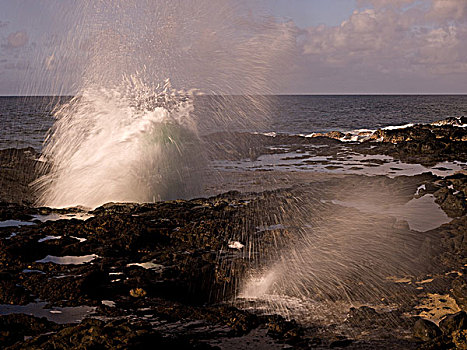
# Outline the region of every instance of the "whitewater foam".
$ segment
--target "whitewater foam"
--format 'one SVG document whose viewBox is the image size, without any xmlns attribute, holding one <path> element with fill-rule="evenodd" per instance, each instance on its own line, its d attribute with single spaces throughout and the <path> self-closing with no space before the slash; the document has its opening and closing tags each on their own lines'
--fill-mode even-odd
<svg viewBox="0 0 467 350">
<path fill-rule="evenodd" d="M 138 81 L 139 95 L 133 96 L 122 93 L 120 89 L 89 89 L 56 112 L 57 120 L 48 137 L 43 153 L 50 162 L 50 171 L 34 183 L 39 193 L 39 204 L 54 207 L 66 207 L 78 205 L 93 208 L 107 202 L 151 202 L 155 200 L 168 199 L 194 193 L 195 182 L 190 180 L 202 164 L 202 159 L 196 155 L 198 139 L 190 114 L 193 108 L 189 93 L 175 92 L 167 82 L 163 87 L 148 87 Z"/>
<path fill-rule="evenodd" d="M 268 115 L 271 101 L 257 94 L 268 94 L 275 83 L 275 70 L 282 61 L 290 58 L 289 49 L 295 42 L 292 28 L 269 17 L 262 17 L 254 4 L 244 1 L 220 0 L 215 2 L 204 0 L 167 1 L 163 0 L 140 0 L 137 4 L 124 0 L 76 1 L 76 9 L 67 14 L 71 30 L 67 39 L 58 43 L 56 50 L 67 57 L 79 57 L 79 67 L 73 60 L 63 63 L 63 70 L 57 70 L 57 81 L 61 79 L 60 73 L 81 68 L 81 77 L 75 81 L 77 96 L 54 112 L 56 121 L 48 135 L 43 151 L 42 170 L 47 173 L 34 184 L 38 194 L 38 205 L 61 208 L 78 205 L 93 208 L 108 202 L 150 202 L 167 199 L 186 198 L 200 195 L 200 185 L 206 164 L 198 136 L 199 130 L 210 130 L 213 126 L 227 128 L 232 124 L 242 125 L 254 123 L 258 116 Z M 205 94 L 216 96 L 195 109 L 194 97 Z"/>
</svg>

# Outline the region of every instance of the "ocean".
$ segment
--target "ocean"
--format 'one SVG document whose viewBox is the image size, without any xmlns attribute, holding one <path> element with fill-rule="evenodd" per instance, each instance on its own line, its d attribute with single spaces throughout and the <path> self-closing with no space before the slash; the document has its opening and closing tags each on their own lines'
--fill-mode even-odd
<svg viewBox="0 0 467 350">
<path fill-rule="evenodd" d="M 295 95 L 281 95 L 274 97 L 274 103 L 266 122 L 256 128 L 249 126 L 246 131 L 255 132 L 271 132 L 291 134 L 308 134 L 318 132 L 339 131 L 343 132 L 361 129 L 374 129 L 390 126 L 404 125 L 410 123 L 428 123 L 450 117 L 467 116 L 467 95 L 348 95 L 344 96 L 330 95 L 323 96 Z M 40 151 L 47 132 L 54 122 L 53 112 L 54 108 L 68 101 L 71 97 L 0 97 L 0 149 L 32 147 Z"/>
</svg>

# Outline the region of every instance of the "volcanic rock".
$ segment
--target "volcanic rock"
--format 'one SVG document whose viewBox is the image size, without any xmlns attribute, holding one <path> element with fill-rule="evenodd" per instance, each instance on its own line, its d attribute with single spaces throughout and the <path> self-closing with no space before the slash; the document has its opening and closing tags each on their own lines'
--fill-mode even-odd
<svg viewBox="0 0 467 350">
<path fill-rule="evenodd" d="M 39 318 L 23 314 L 13 314 L 9 315 L 0 316 L 0 344 L 4 347 L 11 345 L 19 341 L 23 341 L 25 336 L 33 336 L 48 332 L 52 332 L 61 328 L 61 327 L 52 322 L 47 321 L 45 318 Z"/>
<path fill-rule="evenodd" d="M 452 283 L 452 294 L 456 300 L 457 304 L 465 311 L 467 311 L 467 277 L 466 275 L 462 275 L 455 279 Z M 464 235 L 465 237 L 465 232 Z"/>
<path fill-rule="evenodd" d="M 420 320 L 417 320 L 414 326 L 414 336 L 424 341 L 429 341 L 441 335 L 442 333 L 438 326 L 434 323 L 428 320 L 422 319 L 418 319 Z"/>
<path fill-rule="evenodd" d="M 467 329 L 467 314 L 462 311 L 455 314 L 452 314 L 445 317 L 440 321 L 439 326 L 443 333 L 447 335 L 451 335 L 454 332 L 459 330 L 463 330 Z"/>
<path fill-rule="evenodd" d="M 33 203 L 35 199 L 34 195 L 29 185 L 41 174 L 38 165 L 42 163 L 38 161 L 40 155 L 32 148 L 25 148 L 21 149 L 8 149 L 0 150 L 0 201 L 2 200 L 11 203 L 23 204 L 28 205 Z"/>
</svg>

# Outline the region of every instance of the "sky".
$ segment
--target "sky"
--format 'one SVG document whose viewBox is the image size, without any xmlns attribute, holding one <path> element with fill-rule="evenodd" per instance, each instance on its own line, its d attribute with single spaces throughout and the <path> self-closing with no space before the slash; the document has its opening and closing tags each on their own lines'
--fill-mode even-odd
<svg viewBox="0 0 467 350">
<path fill-rule="evenodd" d="M 467 0 L 255 0 L 282 25 L 294 35 L 293 57 L 286 69 L 276 69 L 277 75 L 282 82 L 274 93 L 295 94 L 384 94 L 467 93 Z M 79 57 L 58 57 L 55 39 L 73 33 L 73 25 L 64 14 L 72 9 L 73 0 L 0 0 L 0 95 L 15 95 L 28 93 L 41 94 L 53 94 L 49 86 L 60 86 L 60 92 L 73 92 L 73 79 L 80 74 Z M 55 70 L 51 68 L 59 66 L 61 60 L 68 59 L 68 69 Z"/>
</svg>

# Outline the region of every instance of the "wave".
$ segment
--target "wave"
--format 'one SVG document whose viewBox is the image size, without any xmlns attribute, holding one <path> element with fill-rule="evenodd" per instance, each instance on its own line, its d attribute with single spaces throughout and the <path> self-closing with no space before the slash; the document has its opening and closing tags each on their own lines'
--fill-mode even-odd
<svg viewBox="0 0 467 350">
<path fill-rule="evenodd" d="M 326 132 L 298 133 L 286 133 L 278 131 L 259 132 L 255 132 L 252 134 L 260 134 L 265 136 L 274 137 L 280 135 L 295 136 L 308 138 L 319 137 L 326 137 L 336 139 L 343 142 L 363 142 L 372 139 L 376 141 L 381 141 L 381 139 L 373 137 L 378 130 L 397 130 L 410 128 L 417 125 L 444 126 L 450 126 L 462 128 L 467 127 L 467 117 L 461 116 L 463 117 L 451 117 L 430 123 L 422 124 L 407 123 L 402 125 L 392 125 L 374 129 L 369 129 L 365 128 L 344 130 L 343 129 Z"/>
<path fill-rule="evenodd" d="M 150 202 L 163 199 L 171 199 L 197 193 L 199 173 L 203 168 L 203 160 L 199 151 L 199 139 L 191 115 L 193 108 L 192 99 L 190 93 L 172 90 L 168 81 L 161 87 L 148 87 L 133 77 L 124 82 L 125 86 L 133 86 L 135 89 L 119 89 L 87 88 L 80 96 L 75 98 L 56 111 L 57 120 L 49 134 L 43 151 L 43 155 L 50 167 L 48 173 L 33 184 L 39 195 L 38 205 L 61 207 L 80 205 L 93 208 L 107 202 Z"/>
</svg>

